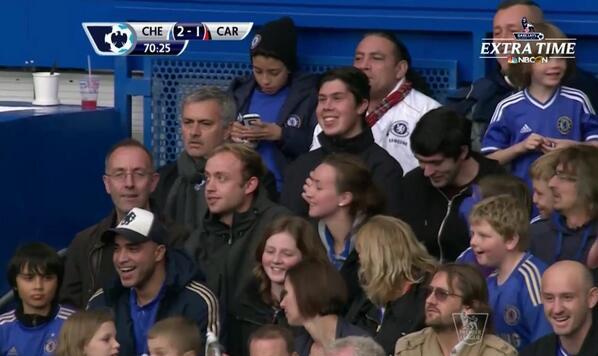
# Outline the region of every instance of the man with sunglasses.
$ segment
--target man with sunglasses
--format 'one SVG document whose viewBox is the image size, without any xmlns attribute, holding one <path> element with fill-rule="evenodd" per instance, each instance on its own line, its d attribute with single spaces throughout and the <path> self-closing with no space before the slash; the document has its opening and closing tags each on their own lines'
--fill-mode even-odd
<svg viewBox="0 0 598 356">
<path fill-rule="evenodd" d="M 598 197 L 598 148 L 588 145 L 579 144 L 562 149 L 556 153 L 556 162 L 554 175 L 547 183 L 553 194 L 554 211 L 549 219 L 544 220 L 530 226 L 531 245 L 529 251 L 549 265 L 561 260 L 574 260 L 584 263 L 587 259 L 590 248 L 595 240 L 598 232 L 598 206 L 596 202 Z"/>
<path fill-rule="evenodd" d="M 116 272 L 112 263 L 112 246 L 102 242 L 101 237 L 104 232 L 113 227 L 133 208 L 137 207 L 147 209 L 156 210 L 156 205 L 150 199 L 150 194 L 154 191 L 159 180 L 159 175 L 155 172 L 151 154 L 143 144 L 133 139 L 124 139 L 113 146 L 106 155 L 105 162 L 105 172 L 103 179 L 105 190 L 110 196 L 114 205 L 113 211 L 99 222 L 77 234 L 68 248 L 65 267 L 65 274 L 60 294 L 60 302 L 81 308 L 85 306 L 95 291 L 116 277 Z M 165 221 L 167 227 L 170 244 L 182 245 L 189 233 L 181 227 Z"/>
<path fill-rule="evenodd" d="M 475 267 L 469 265 L 451 264 L 440 265 L 432 279 L 428 288 L 425 306 L 425 322 L 428 327 L 398 339 L 395 349 L 395 356 L 454 355 L 467 356 L 482 355 L 486 356 L 505 355 L 517 355 L 517 351 L 509 344 L 496 336 L 490 334 L 485 329 L 490 317 L 490 308 L 488 304 L 488 293 L 485 279 Z"/>
</svg>

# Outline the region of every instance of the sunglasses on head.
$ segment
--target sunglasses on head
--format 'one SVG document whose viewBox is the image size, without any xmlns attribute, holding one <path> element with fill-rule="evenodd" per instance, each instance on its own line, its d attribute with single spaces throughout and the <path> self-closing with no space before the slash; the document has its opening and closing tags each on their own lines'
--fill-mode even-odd
<svg viewBox="0 0 598 356">
<path fill-rule="evenodd" d="M 446 301 L 449 296 L 451 296 L 462 297 L 462 296 L 458 294 L 452 293 L 444 289 L 430 286 L 429 286 L 427 287 L 426 288 L 426 300 L 430 295 L 434 294 L 434 296 L 436 300 L 442 302 Z"/>
</svg>

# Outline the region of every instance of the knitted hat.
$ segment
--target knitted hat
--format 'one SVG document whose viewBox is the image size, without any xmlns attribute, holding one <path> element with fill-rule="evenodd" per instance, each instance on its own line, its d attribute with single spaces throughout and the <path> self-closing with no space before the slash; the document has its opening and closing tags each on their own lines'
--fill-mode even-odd
<svg viewBox="0 0 598 356">
<path fill-rule="evenodd" d="M 250 53 L 251 57 L 260 54 L 281 60 L 285 65 L 289 71 L 293 71 L 297 63 L 297 55 L 296 51 L 297 41 L 297 37 L 294 24 L 290 17 L 284 17 L 265 24 L 257 33 L 251 41 Z"/>
</svg>

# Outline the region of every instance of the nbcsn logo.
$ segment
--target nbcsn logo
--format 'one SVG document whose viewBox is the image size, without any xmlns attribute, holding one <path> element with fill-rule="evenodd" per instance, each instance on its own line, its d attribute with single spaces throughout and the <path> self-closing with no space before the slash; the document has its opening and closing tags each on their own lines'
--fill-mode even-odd
<svg viewBox="0 0 598 356">
<path fill-rule="evenodd" d="M 548 63 L 549 61 L 549 57 L 543 56 L 516 56 L 510 55 L 512 56 L 508 56 L 507 60 L 509 64 L 528 63 Z"/>
</svg>

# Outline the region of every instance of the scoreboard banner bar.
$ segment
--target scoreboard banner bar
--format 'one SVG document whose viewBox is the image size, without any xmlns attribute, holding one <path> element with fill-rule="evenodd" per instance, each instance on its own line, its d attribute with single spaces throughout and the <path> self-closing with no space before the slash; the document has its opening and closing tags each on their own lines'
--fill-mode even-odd
<svg viewBox="0 0 598 356">
<path fill-rule="evenodd" d="M 245 39 L 253 27 L 253 22 L 205 22 L 191 23 L 169 22 L 104 22 L 102 23 L 81 23 L 93 48 L 98 55 L 109 56 L 142 55 L 180 55 L 186 48 L 189 40 L 226 40 L 237 41 Z"/>
</svg>

